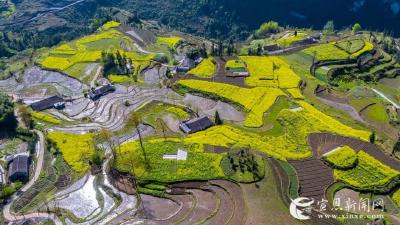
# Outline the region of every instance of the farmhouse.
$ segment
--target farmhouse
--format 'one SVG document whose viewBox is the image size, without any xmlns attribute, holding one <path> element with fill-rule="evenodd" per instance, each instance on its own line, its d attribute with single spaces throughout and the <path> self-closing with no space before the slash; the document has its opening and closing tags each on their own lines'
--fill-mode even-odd
<svg viewBox="0 0 400 225">
<path fill-rule="evenodd" d="M 58 96 L 53 96 L 48 98 L 47 98 L 31 104 L 30 107 L 35 111 L 41 111 L 52 108 L 61 109 L 65 107 L 64 99 Z"/>
<path fill-rule="evenodd" d="M 10 163 L 9 166 L 9 180 L 13 182 L 19 180 L 23 181 L 27 181 L 28 180 L 29 172 L 29 156 L 25 155 L 19 155 L 15 157 L 14 157 Z"/>
<path fill-rule="evenodd" d="M 307 37 L 307 38 L 297 41 L 292 44 L 296 45 L 306 45 L 318 43 L 318 40 L 312 37 Z"/>
<path fill-rule="evenodd" d="M 200 117 L 202 118 L 198 118 L 191 120 L 182 122 L 179 126 L 181 130 L 185 133 L 189 134 L 198 132 L 206 129 L 214 125 L 214 123 L 207 117 Z"/>
<path fill-rule="evenodd" d="M 181 61 L 181 62 L 179 66 L 178 66 L 176 71 L 179 73 L 185 73 L 187 72 L 196 66 L 196 61 L 187 57 L 185 58 Z"/>
<path fill-rule="evenodd" d="M 246 67 L 246 65 L 243 61 L 239 60 L 230 60 L 226 63 L 225 68 L 225 75 L 228 77 L 245 77 L 249 76 L 249 72 Z"/>
<path fill-rule="evenodd" d="M 187 158 L 187 152 L 183 150 L 179 149 L 178 150 L 176 155 L 169 155 L 167 154 L 163 155 L 163 159 L 181 160 L 186 160 Z"/>
<path fill-rule="evenodd" d="M 89 92 L 89 98 L 93 100 L 93 101 L 99 99 L 100 97 L 105 95 L 111 92 L 113 92 L 115 91 L 115 87 L 113 85 L 109 84 L 108 84 L 96 89 Z"/>
<path fill-rule="evenodd" d="M 263 46 L 263 50 L 266 51 L 270 52 L 280 50 L 283 48 L 279 45 L 277 44 L 271 44 L 273 45 L 269 45 Z"/>
<path fill-rule="evenodd" d="M 247 69 L 243 67 L 241 68 L 235 68 L 227 69 L 226 72 L 226 76 L 229 77 L 248 77 L 249 75 L 249 73 Z"/>
</svg>

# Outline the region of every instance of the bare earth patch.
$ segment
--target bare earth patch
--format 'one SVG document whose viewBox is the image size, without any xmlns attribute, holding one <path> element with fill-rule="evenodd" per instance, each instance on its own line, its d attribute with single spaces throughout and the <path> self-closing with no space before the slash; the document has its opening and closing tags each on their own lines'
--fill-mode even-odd
<svg viewBox="0 0 400 225">
<path fill-rule="evenodd" d="M 173 216 L 180 210 L 180 205 L 177 203 L 169 199 L 163 198 L 154 197 L 149 195 L 143 195 L 142 193 L 141 197 L 144 205 L 144 212 L 147 219 L 154 220 L 165 220 L 172 217 Z"/>
<path fill-rule="evenodd" d="M 226 103 L 220 101 L 216 101 L 197 96 L 189 94 L 186 94 L 184 99 L 184 103 L 194 108 L 194 110 L 198 110 L 200 114 L 212 117 L 215 115 L 215 111 L 218 111 L 220 116 L 223 120 L 227 120 L 236 122 L 240 122 L 244 121 L 244 113 L 239 111 L 232 106 Z"/>
</svg>

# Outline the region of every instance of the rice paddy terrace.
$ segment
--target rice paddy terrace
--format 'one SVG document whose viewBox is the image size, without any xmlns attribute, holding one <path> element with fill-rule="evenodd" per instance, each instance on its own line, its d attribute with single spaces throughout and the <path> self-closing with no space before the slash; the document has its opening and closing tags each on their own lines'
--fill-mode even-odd
<svg viewBox="0 0 400 225">
<path fill-rule="evenodd" d="M 381 47 L 387 37 L 378 34 L 344 32 L 334 35 L 323 35 L 311 30 L 294 31 L 286 30 L 269 37 L 234 45 L 236 54 L 228 54 L 228 49 L 217 55 L 214 41 L 177 32 L 131 28 L 111 20 L 93 34 L 40 51 L 33 58 L 35 64 L 5 80 L 0 80 L 0 92 L 7 94 L 15 100 L 19 112 L 33 103 L 46 107 L 42 110 L 26 109 L 33 120 L 33 126 L 46 136 L 46 149 L 37 147 L 36 151 L 43 152 L 42 167 L 42 175 L 27 190 L 12 196 L 3 211 L 3 217 L 10 222 L 20 222 L 27 219 L 43 222 L 50 220 L 59 224 L 305 224 L 290 215 L 289 208 L 292 198 L 305 197 L 320 201 L 327 198 L 330 211 L 333 197 L 342 187 L 351 189 L 361 196 L 377 194 L 385 196 L 391 205 L 400 204 L 398 200 L 400 169 L 396 147 L 399 120 L 398 107 L 400 93 L 396 84 L 400 67 L 395 58 Z M 348 219 L 319 218 L 316 205 L 308 224 L 358 224 Z M 10 152 L 17 141 L 5 140 L 0 148 Z M 385 223 L 399 215 L 383 211 L 385 217 L 378 222 Z M 51 99 L 59 99 L 63 101 L 53 102 L 46 108 Z M 259 50 L 258 55 L 248 54 Z"/>
</svg>

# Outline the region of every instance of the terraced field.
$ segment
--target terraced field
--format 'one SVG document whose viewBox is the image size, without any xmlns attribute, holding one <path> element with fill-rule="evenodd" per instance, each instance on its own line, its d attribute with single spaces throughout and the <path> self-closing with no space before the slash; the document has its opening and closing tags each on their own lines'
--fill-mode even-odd
<svg viewBox="0 0 400 225">
<path fill-rule="evenodd" d="M 286 50 L 272 52 L 277 56 L 263 56 L 264 50 L 259 53 L 206 58 L 186 74 L 175 74 L 176 64 L 186 57 L 196 58 L 200 54 L 200 46 L 211 47 L 213 41 L 163 29 L 147 31 L 137 28 L 130 28 L 115 21 L 109 21 L 94 34 L 44 50 L 36 62 L 41 68 L 34 66 L 5 81 L 0 81 L 0 89 L 24 105 L 54 95 L 63 96 L 66 108 L 32 112 L 35 129 L 41 129 L 47 134 L 49 148 L 55 152 L 46 152 L 46 170 L 34 172 L 42 176 L 36 187 L 41 187 L 47 175 L 52 184 L 42 190 L 52 193 L 41 193 L 33 189 L 12 200 L 13 208 L 22 214 L 26 211 L 48 212 L 34 218 L 52 214 L 57 224 L 169 224 L 239 225 L 244 224 L 304 224 L 290 217 L 288 208 L 292 199 L 299 196 L 325 200 L 327 188 L 335 182 L 340 181 L 357 190 L 367 192 L 392 192 L 400 179 L 400 162 L 384 152 L 393 146 L 393 137 L 378 130 L 372 133 L 373 121 L 396 129 L 396 106 L 391 99 L 397 100 L 396 84 L 386 80 L 372 86 L 379 78 L 397 76 L 399 65 L 378 43 L 356 38 L 322 35 L 320 43 L 290 48 L 309 34 L 304 31 L 295 36 L 290 31 L 254 41 L 249 45 L 280 43 Z M 108 64 L 103 61 L 104 52 L 119 53 L 134 61 L 135 73 L 126 77 L 119 73 L 102 74 Z M 199 132 L 183 133 L 180 123 L 206 116 L 214 123 L 209 128 L 199 126 Z M 87 97 L 92 88 L 108 84 L 110 80 L 116 89 L 94 100 Z M 335 220 L 317 218 L 314 211 L 309 224 L 338 224 Z M 249 70 L 249 77 L 230 77 L 229 69 Z M 51 166 L 60 167 L 61 162 L 71 170 L 57 175 Z M 392 86 L 389 98 L 379 92 L 389 82 Z M 281 217 L 276 219 L 261 218 L 264 209 L 269 217 Z M 123 70 L 128 65 L 114 59 Z M 34 204 L 30 205 L 29 197 L 34 195 Z M 234 150 L 238 158 L 231 154 L 230 150 Z M 105 135 L 104 140 L 98 134 Z"/>
<path fill-rule="evenodd" d="M 146 67 L 154 57 L 154 54 L 146 54 L 139 51 L 136 46 L 137 46 L 131 38 L 114 29 L 105 29 L 105 31 L 101 31 L 93 35 L 87 36 L 72 42 L 65 43 L 50 50 L 42 55 L 38 61 L 39 64 L 44 68 L 52 70 L 56 70 L 64 73 L 81 80 L 82 80 L 91 63 L 99 63 L 102 59 L 102 51 L 115 53 L 118 51 L 120 54 L 125 56 L 133 61 L 136 69 L 136 73 L 139 73 L 138 69 Z"/>
<path fill-rule="evenodd" d="M 309 159 L 301 161 L 289 161 L 296 169 L 300 185 L 299 195 L 304 196 L 313 197 L 319 199 L 325 197 L 325 192 L 330 185 L 334 183 L 333 169 L 329 166 L 321 161 L 321 157 L 326 153 L 336 148 L 344 145 L 348 146 L 357 151 L 362 150 L 369 154 L 382 163 L 390 167 L 399 171 L 400 167 L 399 162 L 390 156 L 385 154 L 384 151 L 377 146 L 355 138 L 351 138 L 328 133 L 314 133 L 316 134 L 309 134 L 308 141 L 313 151 L 313 157 Z"/>
<path fill-rule="evenodd" d="M 243 224 L 246 220 L 246 213 L 245 204 L 241 188 L 237 184 L 223 180 L 212 180 L 208 182 L 186 182 L 171 184 L 170 187 L 171 192 L 168 196 L 174 203 L 169 203 L 167 199 L 158 199 L 146 197 L 144 205 L 146 218 L 151 223 L 164 225 L 171 224 L 213 224 L 229 224 L 236 225 Z M 171 204 L 175 205 L 174 207 L 175 211 L 160 215 L 156 215 L 166 203 L 171 208 Z"/>
</svg>

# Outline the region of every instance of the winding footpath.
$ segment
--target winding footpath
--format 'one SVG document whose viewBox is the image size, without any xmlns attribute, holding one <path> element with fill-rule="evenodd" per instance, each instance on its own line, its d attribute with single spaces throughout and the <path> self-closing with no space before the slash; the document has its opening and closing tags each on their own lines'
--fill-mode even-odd
<svg viewBox="0 0 400 225">
<path fill-rule="evenodd" d="M 13 195 L 7 205 L 4 206 L 3 211 L 3 216 L 9 221 L 14 221 L 30 219 L 37 218 L 45 218 L 52 219 L 56 225 L 62 225 L 62 223 L 59 219 L 55 214 L 47 213 L 31 213 L 23 215 L 16 215 L 11 212 L 10 208 L 13 203 L 18 197 L 20 192 L 25 192 L 32 187 L 35 182 L 39 178 L 43 165 L 45 146 L 45 139 L 44 135 L 41 131 L 35 130 L 35 132 L 38 136 L 39 139 L 36 145 L 36 149 L 37 161 L 36 161 L 34 174 L 31 180 L 22 187 L 21 190 Z"/>
</svg>

